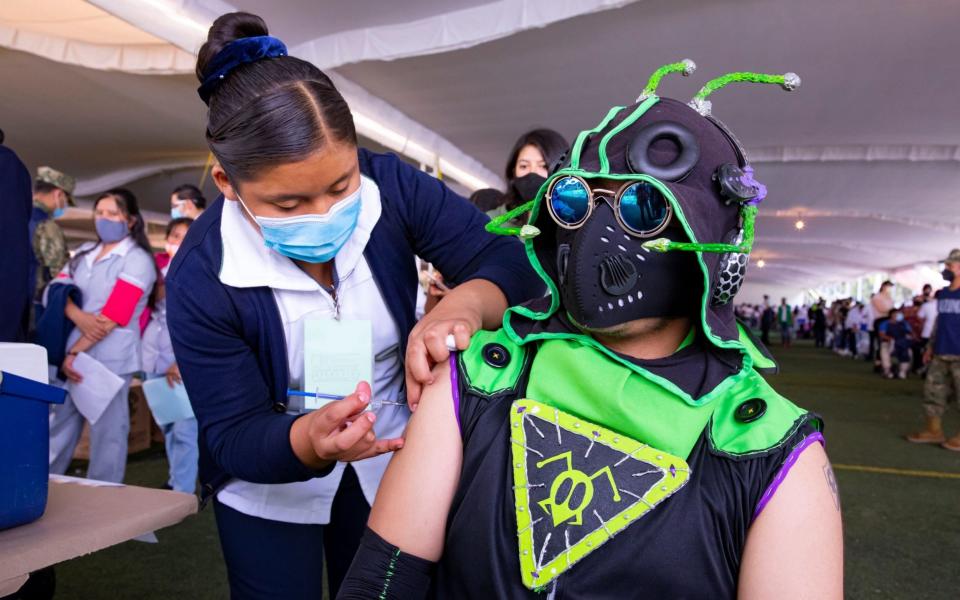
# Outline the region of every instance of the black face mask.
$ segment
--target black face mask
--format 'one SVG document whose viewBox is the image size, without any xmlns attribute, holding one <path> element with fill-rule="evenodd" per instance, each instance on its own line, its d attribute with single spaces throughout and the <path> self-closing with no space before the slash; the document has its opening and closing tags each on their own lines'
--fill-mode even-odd
<svg viewBox="0 0 960 600">
<path fill-rule="evenodd" d="M 531 201 L 535 198 L 538 191 L 547 179 L 536 173 L 529 173 L 523 176 L 513 179 L 510 185 L 521 204 Z"/>
<path fill-rule="evenodd" d="M 952 282 L 955 278 L 955 274 L 949 269 L 945 269 L 941 272 L 942 278 L 948 282 Z"/>
<path fill-rule="evenodd" d="M 558 285 L 563 307 L 577 324 L 590 329 L 603 329 L 641 318 L 693 316 L 700 302 L 702 290 L 702 277 L 693 252 L 677 251 L 662 253 L 644 250 L 640 239 L 626 235 L 618 223 L 611 208 L 605 203 L 599 203 L 587 223 L 575 230 L 557 229 L 557 259 Z M 679 228 L 668 228 L 659 236 L 686 241 L 686 237 Z"/>
</svg>

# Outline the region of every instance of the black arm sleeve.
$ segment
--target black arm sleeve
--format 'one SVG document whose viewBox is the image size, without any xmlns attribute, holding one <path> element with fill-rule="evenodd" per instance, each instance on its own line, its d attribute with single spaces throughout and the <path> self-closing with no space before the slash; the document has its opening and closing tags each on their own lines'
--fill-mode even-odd
<svg viewBox="0 0 960 600">
<path fill-rule="evenodd" d="M 337 600 L 418 600 L 426 597 L 430 585 L 435 563 L 400 551 L 397 547 L 390 544 L 368 527 L 361 540 L 360 546 L 337 596 Z"/>
</svg>

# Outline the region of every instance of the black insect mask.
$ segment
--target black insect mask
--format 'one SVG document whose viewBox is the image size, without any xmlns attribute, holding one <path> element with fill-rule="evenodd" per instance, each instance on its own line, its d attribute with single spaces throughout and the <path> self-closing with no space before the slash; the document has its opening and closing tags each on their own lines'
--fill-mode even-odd
<svg viewBox="0 0 960 600">
<path fill-rule="evenodd" d="M 586 329 L 596 330 L 643 318 L 693 316 L 699 301 L 701 285 L 695 255 L 683 252 L 659 253 L 643 247 L 644 240 L 625 234 L 609 205 L 601 201 L 583 226 L 575 230 L 560 229 L 557 233 L 557 274 L 561 303 L 573 321 Z M 660 235 L 675 241 L 688 241 L 681 228 L 669 227 Z"/>
<path fill-rule="evenodd" d="M 551 289 L 549 308 L 539 301 L 510 309 L 505 321 L 506 331 L 516 333 L 523 322 L 544 322 L 560 310 L 583 329 L 604 329 L 641 318 L 693 317 L 708 340 L 723 347 L 738 343 L 739 334 L 731 303 L 743 280 L 753 242 L 755 218 L 767 189 L 755 180 L 740 144 L 726 127 L 710 115 L 709 95 L 729 83 L 743 81 L 778 84 L 789 91 L 800 84 L 795 74 L 773 75 L 737 72 L 709 81 L 689 104 L 654 95 L 662 76 L 672 72 L 691 73 L 694 64 L 685 61 L 660 68 L 651 78 L 635 105 L 613 108 L 595 128 L 581 132 L 561 167 L 551 175 L 534 200 L 490 222 L 487 229 L 495 233 L 519 235 L 525 241 L 531 261 Z M 514 228 L 503 225 L 529 211 L 530 215 L 525 226 Z"/>
</svg>

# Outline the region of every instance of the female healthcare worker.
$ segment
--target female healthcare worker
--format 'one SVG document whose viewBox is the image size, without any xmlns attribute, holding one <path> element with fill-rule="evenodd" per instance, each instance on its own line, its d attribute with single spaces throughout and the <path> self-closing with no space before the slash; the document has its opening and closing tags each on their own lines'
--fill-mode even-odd
<svg viewBox="0 0 960 600">
<path fill-rule="evenodd" d="M 115 189 L 102 194 L 94 204 L 95 226 L 99 242 L 84 243 L 51 285 L 75 284 L 82 294 L 82 308 L 68 300 L 64 313 L 76 326 L 67 340 L 67 353 L 62 368 L 68 379 L 78 382 L 84 377 L 72 367 L 77 355 L 84 352 L 124 379 L 124 385 L 110 400 L 99 418 L 90 426 L 90 462 L 86 476 L 92 479 L 122 483 L 125 470 L 129 424 L 128 393 L 132 374 L 141 369 L 139 319 L 148 302 L 157 275 L 136 197 L 126 189 Z M 53 407 L 50 426 L 51 473 L 66 473 L 82 430 L 84 419 L 69 396 L 63 405 Z"/>
<path fill-rule="evenodd" d="M 204 501 L 212 497 L 233 598 L 319 598 L 325 557 L 332 598 L 354 554 L 388 457 L 378 455 L 395 449 L 422 385 L 431 381 L 430 364 L 448 358 L 447 335 L 464 349 L 474 330 L 499 326 L 505 307 L 542 293 L 518 243 L 484 232 L 485 216 L 434 178 L 391 156 L 359 149 L 351 111 L 328 77 L 313 65 L 290 56 L 258 16 L 234 12 L 216 19 L 198 58 L 199 93 L 209 106 L 207 140 L 216 161 L 211 173 L 222 194 L 192 225 L 167 274 L 167 319 L 181 374 L 200 426 L 200 477 Z M 330 376 L 372 360 L 372 386 L 361 381 L 353 394 L 308 413 L 291 410 L 299 394 L 325 390 L 305 389 L 305 361 L 316 352 L 326 353 L 323 369 Z M 457 288 L 415 326 L 416 255 L 437 265 Z M 357 345 L 365 323 L 373 344 L 366 357 Z M 326 333 L 310 336 L 315 327 Z"/>
<path fill-rule="evenodd" d="M 171 389 L 182 382 L 167 326 L 165 291 L 162 277 L 157 281 L 155 306 L 141 341 L 143 370 L 150 379 L 164 377 Z M 161 425 L 169 467 L 169 477 L 167 486 L 175 491 L 193 494 L 196 489 L 198 467 L 197 422 L 193 416 Z M 174 257 L 193 220 L 187 216 L 171 219 L 166 228 L 165 251 L 170 260 Z M 160 269 L 161 276 L 166 277 L 169 265 Z"/>
</svg>

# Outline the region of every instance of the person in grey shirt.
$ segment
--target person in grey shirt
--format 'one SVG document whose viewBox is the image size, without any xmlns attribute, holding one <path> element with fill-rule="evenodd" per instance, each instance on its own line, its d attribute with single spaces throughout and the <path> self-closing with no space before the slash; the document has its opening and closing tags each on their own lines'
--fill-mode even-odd
<svg viewBox="0 0 960 600">
<path fill-rule="evenodd" d="M 67 355 L 61 368 L 70 381 L 81 383 L 84 376 L 73 367 L 78 353 L 86 353 L 124 380 L 123 386 L 108 402 L 100 417 L 90 427 L 90 461 L 87 476 L 92 479 L 122 483 L 125 470 L 129 424 L 128 391 L 133 374 L 141 370 L 139 318 L 148 304 L 157 276 L 156 268 L 145 233 L 144 221 L 134 195 L 126 189 L 115 189 L 101 195 L 94 204 L 95 225 L 99 241 L 85 243 L 50 285 L 75 284 L 82 292 L 82 307 L 69 300 L 64 313 L 76 326 L 66 343 Z M 63 474 L 68 467 L 81 433 L 84 419 L 69 395 L 65 403 L 53 408 L 50 425 L 50 471 Z"/>
</svg>

